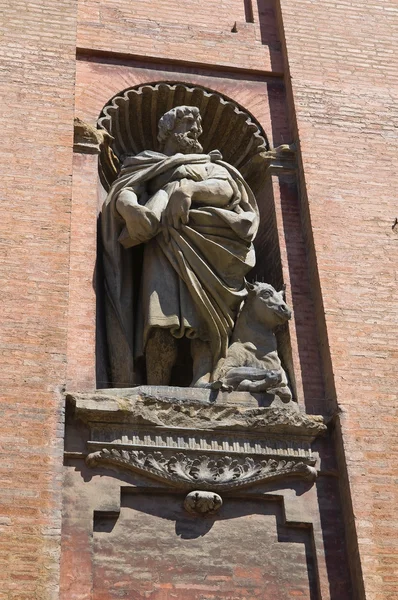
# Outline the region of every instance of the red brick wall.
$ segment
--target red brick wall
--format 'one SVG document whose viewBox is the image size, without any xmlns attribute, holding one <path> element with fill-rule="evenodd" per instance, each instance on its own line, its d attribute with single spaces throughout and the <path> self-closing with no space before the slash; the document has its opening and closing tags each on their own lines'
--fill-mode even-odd
<svg viewBox="0 0 398 600">
<path fill-rule="evenodd" d="M 97 237 L 98 155 L 92 155 L 75 153 L 73 157 L 73 178 L 70 241 L 70 277 L 68 323 L 67 333 L 68 337 L 67 352 L 67 389 L 91 390 L 96 388 L 95 373 L 96 358 L 95 354 L 96 344 L 96 306 L 95 281 L 97 246 Z"/>
<path fill-rule="evenodd" d="M 258 6 L 253 6 L 253 23 L 246 22 L 244 0 L 204 0 L 199 3 L 193 0 L 181 2 L 172 2 L 168 0 L 126 2 L 122 0 L 80 0 L 77 46 L 90 52 L 100 51 L 147 57 L 160 58 L 164 60 L 187 61 L 197 64 L 214 64 L 249 69 L 281 71 L 282 64 L 279 43 L 276 32 L 272 0 L 258 0 Z M 235 22 L 237 31 L 232 33 Z"/>
<path fill-rule="evenodd" d="M 335 2 L 329 1 L 280 0 L 296 116 L 297 134 L 300 143 L 303 168 L 303 203 L 309 202 L 307 224 L 311 223 L 315 255 L 312 273 L 315 286 L 318 274 L 323 306 L 318 295 L 318 314 L 324 311 L 322 330 L 328 336 L 323 338 L 324 371 L 328 377 L 327 394 L 338 401 L 343 446 L 340 458 L 340 470 L 344 480 L 344 462 L 348 471 L 343 496 L 348 511 L 351 494 L 354 517 L 346 519 L 351 535 L 351 558 L 355 556 L 355 536 L 358 536 L 359 559 L 354 566 L 357 597 L 375 600 L 395 599 L 398 595 L 398 540 L 397 517 L 398 495 L 396 462 L 398 313 L 397 278 L 397 233 L 391 229 L 397 214 L 398 180 L 398 114 L 396 101 L 398 94 L 398 70 L 396 26 L 397 6 L 395 0 Z"/>
<path fill-rule="evenodd" d="M 2 3 L 0 65 L 2 107 L 1 118 L 1 191 L 0 244 L 1 261 L 0 306 L 1 401 L 0 438 L 0 598 L 10 600 L 45 600 L 58 598 L 61 470 L 63 442 L 63 406 L 62 387 L 65 383 L 66 345 L 66 320 L 68 300 L 69 242 L 74 77 L 75 73 L 75 19 L 76 3 L 72 0 L 15 0 Z"/>
<path fill-rule="evenodd" d="M 397 63 L 395 23 L 396 0 L 333 2 L 329 0 L 280 0 L 279 33 L 271 0 L 252 1 L 253 23 L 247 22 L 243 0 L 195 2 L 80 0 L 77 44 L 85 60 L 78 63 L 77 114 L 93 122 L 103 104 L 116 92 L 136 83 L 153 80 L 156 69 L 166 77 L 201 83 L 213 74 L 218 79 L 218 89 L 247 106 L 262 123 L 274 145 L 297 139 L 302 165 L 300 176 L 301 204 L 300 211 L 290 185 L 275 186 L 275 216 L 281 243 L 282 266 L 297 309 L 292 349 L 298 384 L 309 411 L 319 412 L 326 383 L 325 409 L 337 402 L 341 411 L 335 432 L 341 487 L 356 597 L 376 600 L 397 598 L 398 537 L 396 525 L 397 488 L 394 443 L 396 417 L 397 297 L 396 258 L 397 234 L 391 229 L 397 213 Z M 93 387 L 94 308 L 91 277 L 95 261 L 93 241 L 95 210 L 91 197 L 78 195 L 93 173 L 91 158 L 75 158 L 80 174 L 73 203 L 71 254 L 69 246 L 70 229 L 76 0 L 2 2 L 4 41 L 0 56 L 2 71 L 2 213 L 0 223 L 2 370 L 0 441 L 0 549 L 1 573 L 7 576 L 0 589 L 0 600 L 56 599 L 58 595 L 63 386 Z M 312 286 L 322 359 L 320 368 L 313 324 L 308 322 L 308 281 Z M 284 112 L 279 93 L 285 68 L 292 135 L 280 119 Z M 331 521 L 324 511 L 321 518 L 326 547 L 333 545 Z M 132 58 L 152 60 L 150 68 L 128 68 Z M 335 551 L 342 557 L 339 534 Z M 305 253 L 309 259 L 308 280 Z"/>
<path fill-rule="evenodd" d="M 125 498 L 118 519 L 109 526 L 109 520 L 97 518 L 94 525 L 93 544 L 93 597 L 97 600 L 118 600 L 122 597 L 150 598 L 154 600 L 250 600 L 288 600 L 295 598 L 311 600 L 316 589 L 310 538 L 307 529 L 283 527 L 282 505 L 267 501 L 267 497 L 238 499 L 226 498 L 219 514 L 215 518 L 199 519 L 189 515 L 181 508 L 184 495 L 156 494 L 134 492 Z M 116 565 L 109 557 L 116 557 Z M 257 542 L 253 546 L 253 534 Z"/>
</svg>

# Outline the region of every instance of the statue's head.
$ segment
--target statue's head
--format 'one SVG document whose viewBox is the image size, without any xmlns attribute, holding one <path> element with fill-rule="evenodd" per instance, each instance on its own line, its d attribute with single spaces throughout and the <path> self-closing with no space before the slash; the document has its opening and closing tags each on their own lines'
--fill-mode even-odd
<svg viewBox="0 0 398 600">
<path fill-rule="evenodd" d="M 184 154 L 197 153 L 201 153 L 203 149 L 197 138 L 202 134 L 201 119 L 200 113 L 198 107 L 184 106 L 180 106 L 171 109 L 160 118 L 158 126 L 159 127 L 158 140 L 160 143 L 161 149 L 165 154 L 170 155 L 180 152 Z"/>
<path fill-rule="evenodd" d="M 277 291 L 271 284 L 260 282 L 256 282 L 253 284 L 247 282 L 248 296 L 244 307 L 248 311 L 252 318 L 267 326 L 274 327 L 284 323 L 290 319 L 292 315 L 292 311 L 285 302 L 285 290 Z"/>
</svg>

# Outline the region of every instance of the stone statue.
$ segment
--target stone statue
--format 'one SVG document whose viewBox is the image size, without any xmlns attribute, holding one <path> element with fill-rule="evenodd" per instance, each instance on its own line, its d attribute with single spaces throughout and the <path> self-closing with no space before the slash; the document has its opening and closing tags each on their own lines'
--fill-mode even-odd
<svg viewBox="0 0 398 600">
<path fill-rule="evenodd" d="M 276 339 L 273 329 L 277 326 L 283 324 L 291 318 L 291 310 L 285 303 L 284 290 L 277 292 L 270 284 L 257 282 L 256 284 L 248 284 L 249 294 L 237 319 L 226 357 L 220 359 L 213 375 L 214 382 L 210 385 L 215 389 L 245 391 L 254 393 L 267 392 L 279 396 L 284 402 L 288 402 L 293 398 L 287 383 L 287 378 L 278 355 Z"/>
<path fill-rule="evenodd" d="M 106 323 L 112 382 L 114 386 L 123 387 L 144 382 L 142 366 L 145 362 L 147 384 L 169 385 L 177 354 L 177 341 L 184 337 L 189 338 L 193 367 L 192 386 L 205 386 L 209 384 L 213 370 L 221 358 L 226 356 L 229 341 L 240 306 L 247 295 L 245 276 L 256 262 L 252 242 L 257 232 L 259 217 L 254 195 L 238 170 L 222 160 L 221 154 L 216 150 L 204 155 L 198 139 L 202 132 L 200 111 L 196 107 L 180 106 L 170 110 L 160 119 L 158 138 L 162 152 L 144 151 L 134 156 L 125 156 L 119 176 L 110 189 L 102 210 L 101 220 L 106 304 Z"/>
</svg>

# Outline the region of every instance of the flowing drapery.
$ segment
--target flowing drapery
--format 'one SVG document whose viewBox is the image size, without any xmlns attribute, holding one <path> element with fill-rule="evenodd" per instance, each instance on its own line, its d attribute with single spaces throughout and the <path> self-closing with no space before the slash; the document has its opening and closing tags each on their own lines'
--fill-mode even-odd
<svg viewBox="0 0 398 600">
<path fill-rule="evenodd" d="M 103 207 L 101 218 L 106 304 L 107 335 L 113 384 L 125 386 L 138 382 L 134 359 L 143 355 L 149 332 L 154 327 L 167 327 L 175 337 L 197 337 L 210 343 L 214 364 L 225 355 L 237 312 L 246 294 L 244 276 L 254 265 L 255 257 L 252 242 L 258 228 L 258 210 L 254 196 L 239 172 L 232 166 L 222 161 L 218 152 L 207 155 L 176 155 L 169 157 L 159 153 L 147 151 L 125 161 L 121 174 L 111 188 Z M 117 200 L 121 191 L 127 188 L 136 192 L 141 207 L 155 201 L 157 193 L 167 197 L 181 177 L 203 182 L 207 179 L 224 179 L 230 182 L 234 193 L 227 207 L 193 206 L 189 212 L 189 222 L 178 229 L 169 226 L 167 239 L 150 216 L 135 206 L 131 205 L 131 215 L 123 219 L 117 209 Z M 136 247 L 144 242 L 144 255 L 142 267 L 135 261 Z"/>
</svg>

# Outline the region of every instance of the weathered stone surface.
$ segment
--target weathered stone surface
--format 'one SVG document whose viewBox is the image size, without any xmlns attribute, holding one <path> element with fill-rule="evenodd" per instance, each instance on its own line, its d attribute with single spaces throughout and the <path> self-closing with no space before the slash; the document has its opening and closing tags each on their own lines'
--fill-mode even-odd
<svg viewBox="0 0 398 600">
<path fill-rule="evenodd" d="M 317 472 L 313 465 L 297 458 L 291 460 L 270 458 L 263 460 L 250 457 L 243 458 L 226 455 L 216 457 L 209 454 L 202 454 L 198 456 L 191 456 L 185 453 L 170 454 L 166 452 L 157 451 L 153 453 L 115 448 L 108 449 L 104 448 L 88 455 L 86 459 L 87 466 L 94 468 L 98 466 L 115 467 L 141 473 L 180 488 L 187 489 L 198 487 L 207 490 L 229 490 L 246 487 L 258 483 L 292 476 L 296 476 L 311 480 L 316 478 Z"/>
<path fill-rule="evenodd" d="M 213 404 L 191 399 L 185 400 L 167 397 L 163 398 L 159 395 L 150 396 L 142 393 L 146 386 L 131 389 L 102 391 L 91 394 L 67 394 L 67 400 L 75 405 L 76 416 L 86 421 L 105 421 L 138 423 L 147 425 L 196 429 L 256 431 L 302 435 L 312 438 L 326 431 L 326 425 L 323 417 L 279 408 L 266 408 L 214 403 Z M 208 390 L 197 390 L 198 393 L 208 394 Z M 165 387 L 165 395 L 170 388 Z"/>
<path fill-rule="evenodd" d="M 291 311 L 284 300 L 284 290 L 277 292 L 270 284 L 258 282 L 254 284 L 248 284 L 249 294 L 238 316 L 232 335 L 225 359 L 220 360 L 212 377 L 214 381 L 211 387 L 221 387 L 221 389 L 271 393 L 279 397 L 282 401 L 287 403 L 291 401 L 292 395 L 287 382 L 287 378 L 277 351 L 277 341 L 273 330 L 279 325 L 286 323 L 291 317 Z"/>
<path fill-rule="evenodd" d="M 74 152 L 85 154 L 100 154 L 102 145 L 107 148 L 114 137 L 106 131 L 97 129 L 84 121 L 78 117 L 74 117 L 74 144 L 73 148 Z"/>
<path fill-rule="evenodd" d="M 103 466 L 141 474 L 161 481 L 166 484 L 192 490 L 199 487 L 206 490 L 243 488 L 259 482 L 293 476 L 314 479 L 316 459 L 311 450 L 311 442 L 327 429 L 323 418 L 281 408 L 252 407 L 242 404 L 220 404 L 201 401 L 199 393 L 206 394 L 209 390 L 192 390 L 197 399 L 184 399 L 181 387 L 179 401 L 166 396 L 173 390 L 158 387 L 156 395 L 150 396 L 147 391 L 156 389 L 143 387 L 130 390 L 109 390 L 101 393 L 68 395 L 68 400 L 74 410 L 74 418 L 81 419 L 89 426 L 89 436 L 86 441 L 89 452 L 86 456 L 86 465 L 92 468 Z"/>
<path fill-rule="evenodd" d="M 190 492 L 186 497 L 184 501 L 184 507 L 189 513 L 203 516 L 206 515 L 212 515 L 220 509 L 223 503 L 221 496 L 215 493 L 200 490 Z"/>
</svg>

